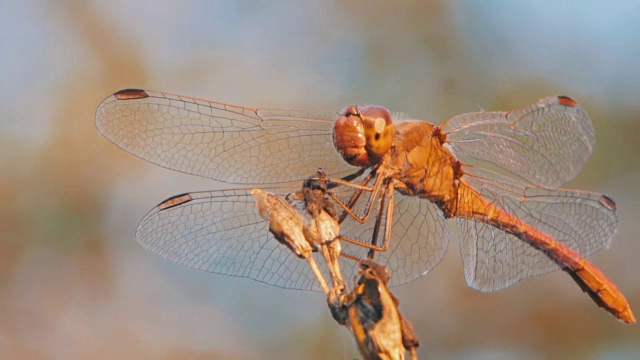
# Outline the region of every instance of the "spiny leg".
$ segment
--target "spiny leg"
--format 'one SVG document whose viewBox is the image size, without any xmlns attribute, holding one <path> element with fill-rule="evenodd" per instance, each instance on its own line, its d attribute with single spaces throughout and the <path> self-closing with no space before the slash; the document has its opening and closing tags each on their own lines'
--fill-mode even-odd
<svg viewBox="0 0 640 360">
<path fill-rule="evenodd" d="M 379 236 L 382 218 L 384 214 L 384 232 L 382 245 L 379 251 L 387 251 L 390 242 L 392 226 L 394 206 L 394 188 L 393 181 L 390 181 L 381 195 L 380 207 L 374 230 L 374 233 L 372 237 L 371 243 L 374 247 L 378 247 L 377 241 Z M 373 259 L 376 251 L 373 247 L 369 249 L 368 258 Z"/>
<path fill-rule="evenodd" d="M 346 204 L 330 191 L 328 195 L 344 210 L 337 222 L 342 223 L 348 214 L 360 223 L 366 222 L 370 214 L 383 182 L 384 178 L 378 175 L 373 186 L 371 187 L 353 184 L 346 182 L 337 181 L 336 183 L 357 189 L 350 199 L 348 204 Z M 353 210 L 353 207 L 363 191 L 371 192 L 371 196 L 368 202 L 366 210 L 362 217 L 358 216 Z M 366 177 L 362 184 L 368 183 L 375 174 L 373 171 L 371 174 Z"/>
<path fill-rule="evenodd" d="M 385 186 L 379 201 L 380 207 L 374 228 L 371 242 L 365 242 L 361 240 L 349 238 L 341 235 L 338 239 L 360 246 L 370 249 L 368 258 L 372 258 L 376 251 L 386 251 L 389 245 L 391 236 L 394 206 L 394 190 L 395 188 L 392 181 L 389 181 Z M 382 219 L 385 219 L 384 223 L 385 229 L 382 244 L 380 247 L 378 244 L 378 239 L 380 232 L 380 227 L 383 223 Z M 356 258 L 347 254 L 343 254 L 343 256 L 356 260 L 361 260 Z"/>
</svg>

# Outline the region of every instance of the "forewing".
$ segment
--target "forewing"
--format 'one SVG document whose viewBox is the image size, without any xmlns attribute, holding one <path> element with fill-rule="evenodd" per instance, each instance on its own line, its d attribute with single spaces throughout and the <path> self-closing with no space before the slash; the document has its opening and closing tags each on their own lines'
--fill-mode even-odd
<svg viewBox="0 0 640 360">
<path fill-rule="evenodd" d="M 331 169 L 332 174 L 342 175 L 354 168 L 346 164 L 335 150 L 332 141 L 332 121 L 336 114 L 331 112 L 310 112 L 291 110 L 260 110 L 154 91 L 129 89 L 120 91 L 106 98 L 99 106 L 96 112 L 96 125 L 102 135 L 124 150 L 159 166 L 224 182 L 242 184 L 259 184 L 280 183 L 303 179 L 310 175 L 319 167 Z"/>
<path fill-rule="evenodd" d="M 248 278 L 283 288 L 310 290 L 320 290 L 316 280 L 305 261 L 297 257 L 285 246 L 279 243 L 269 231 L 268 222 L 259 216 L 255 198 L 251 194 L 250 190 L 226 190 L 206 192 L 194 192 L 176 196 L 165 201 L 151 210 L 143 219 L 137 229 L 136 238 L 143 247 L 173 262 L 207 272 Z"/>
<path fill-rule="evenodd" d="M 585 111 L 573 100 L 564 96 L 544 98 L 533 104 L 507 112 L 480 112 L 457 115 L 449 119 L 441 127 L 457 156 L 467 156 L 492 163 L 534 184 L 549 187 L 558 187 L 572 179 L 577 175 L 592 153 L 595 141 L 595 136 L 591 121 Z"/>
<path fill-rule="evenodd" d="M 548 189 L 527 185 L 489 171 L 475 168 L 462 178 L 467 181 L 486 199 L 496 206 L 519 218 L 529 225 L 549 235 L 559 242 L 579 253 L 584 257 L 608 247 L 617 229 L 617 218 L 613 201 L 600 194 L 566 189 Z M 505 288 L 523 279 L 555 270 L 560 268 L 543 253 L 518 238 L 484 222 L 458 218 L 457 222 L 461 252 L 466 280 L 470 287 L 481 291 L 490 292 Z"/>
</svg>

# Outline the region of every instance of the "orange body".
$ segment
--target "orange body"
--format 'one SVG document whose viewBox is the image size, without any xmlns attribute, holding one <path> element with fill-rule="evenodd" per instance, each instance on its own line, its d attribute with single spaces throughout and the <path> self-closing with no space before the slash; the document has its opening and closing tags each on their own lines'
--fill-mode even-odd
<svg viewBox="0 0 640 360">
<path fill-rule="evenodd" d="M 446 217 L 460 217 L 485 222 L 515 236 L 545 254 L 571 276 L 585 292 L 589 294 L 596 304 L 602 307 L 621 320 L 627 323 L 634 323 L 635 319 L 627 301 L 616 285 L 612 282 L 595 266 L 573 250 L 486 200 L 465 179 L 459 163 L 450 151 L 443 146 L 445 140 L 436 126 L 425 122 L 405 122 L 396 125 L 395 148 L 387 159 L 383 160 L 383 165 L 379 170 L 387 173 L 382 176 L 392 176 L 395 180 L 395 189 L 406 195 L 417 196 L 430 200 L 440 207 Z"/>
<path fill-rule="evenodd" d="M 574 251 L 546 234 L 527 224 L 521 220 L 494 206 L 478 195 L 477 191 L 470 186 L 466 181 L 462 180 L 457 187 L 458 197 L 458 206 L 454 216 L 471 218 L 488 223 L 516 236 L 535 248 L 543 252 L 573 278 L 578 284 L 594 301 L 598 306 L 602 307 L 618 318 L 626 323 L 635 323 L 635 318 L 626 299 L 614 283 L 607 278 L 597 267 Z"/>
</svg>

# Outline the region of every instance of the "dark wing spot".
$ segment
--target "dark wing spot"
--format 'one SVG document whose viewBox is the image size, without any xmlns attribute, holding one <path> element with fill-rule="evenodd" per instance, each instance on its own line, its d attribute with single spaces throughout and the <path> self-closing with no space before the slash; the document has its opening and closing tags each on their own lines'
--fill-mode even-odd
<svg viewBox="0 0 640 360">
<path fill-rule="evenodd" d="M 139 99 L 146 98 L 149 96 L 144 90 L 140 89 L 123 89 L 113 94 L 114 97 L 119 100 L 124 100 Z"/>
<path fill-rule="evenodd" d="M 164 210 L 183 204 L 193 200 L 190 194 L 186 193 L 185 194 L 181 194 L 173 196 L 165 200 L 158 205 L 158 209 L 160 210 Z"/>
<path fill-rule="evenodd" d="M 578 107 L 578 103 L 574 100 L 567 96 L 558 96 L 558 102 L 561 106 L 562 105 L 570 107 Z"/>
<path fill-rule="evenodd" d="M 599 200 L 599 203 L 606 207 L 608 209 L 614 212 L 617 210 L 617 206 L 613 199 L 603 194 Z"/>
</svg>

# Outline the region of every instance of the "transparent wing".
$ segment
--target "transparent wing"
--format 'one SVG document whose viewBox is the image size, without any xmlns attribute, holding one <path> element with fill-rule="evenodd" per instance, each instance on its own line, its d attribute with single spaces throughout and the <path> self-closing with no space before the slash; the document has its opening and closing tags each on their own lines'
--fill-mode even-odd
<svg viewBox="0 0 640 360">
<path fill-rule="evenodd" d="M 615 212 L 615 206 L 612 200 L 600 194 L 566 189 L 548 189 L 527 185 L 489 171 L 473 167 L 463 178 L 467 181 L 486 199 L 498 207 L 519 218 L 529 225 L 547 234 L 583 256 L 587 256 L 608 247 L 617 229 L 617 218 Z M 456 218 L 466 281 L 472 288 L 487 292 L 500 290 L 526 278 L 559 269 L 559 266 L 542 253 L 518 238 L 484 222 Z"/>
<path fill-rule="evenodd" d="M 573 100 L 564 96 L 544 98 L 533 104 L 507 112 L 480 112 L 463 114 L 454 116 L 441 125 L 443 131 L 447 136 L 447 141 L 453 148 L 458 156 L 467 156 L 492 163 L 536 185 L 551 187 L 559 187 L 576 176 L 592 153 L 595 141 L 594 129 L 586 112 Z"/>
<path fill-rule="evenodd" d="M 136 238 L 143 247 L 173 262 L 207 272 L 248 278 L 283 288 L 310 290 L 320 290 L 315 277 L 309 269 L 306 261 L 297 257 L 285 246 L 280 244 L 269 231 L 268 223 L 259 216 L 255 198 L 251 195 L 250 190 L 226 190 L 206 192 L 195 192 L 179 195 L 166 200 L 154 208 L 143 218 L 137 230 Z M 317 262 L 323 264 L 317 257 Z"/>
<path fill-rule="evenodd" d="M 183 96 L 145 90 L 128 89 L 119 91 L 105 99 L 98 107 L 95 119 L 97 127 L 102 135 L 126 151 L 159 166 L 224 182 L 242 184 L 259 184 L 280 183 L 304 179 L 319 167 L 330 169 L 333 175 L 342 175 L 354 169 L 344 162 L 333 146 L 332 139 L 333 119 L 337 113 L 327 112 L 307 112 L 292 110 L 264 110 L 247 108 Z"/>
<path fill-rule="evenodd" d="M 384 252 L 377 252 L 375 260 L 388 268 L 391 275 L 390 286 L 397 286 L 414 280 L 426 274 L 440 262 L 446 250 L 449 240 L 449 232 L 448 225 L 441 212 L 433 203 L 416 197 L 409 197 L 396 193 L 393 222 L 389 248 Z M 375 212 L 364 224 L 360 224 L 351 217 L 347 217 L 341 225 L 341 234 L 348 237 L 368 242 L 372 239 L 375 223 Z M 368 249 L 351 243 L 343 242 L 343 252 L 362 258 L 367 257 Z M 356 265 L 345 262 L 343 267 L 351 267 L 354 277 L 357 270 Z M 367 201 L 359 201 L 355 210 L 358 214 L 362 209 L 362 204 Z M 384 224 L 383 224 L 380 232 L 384 234 Z"/>
</svg>

